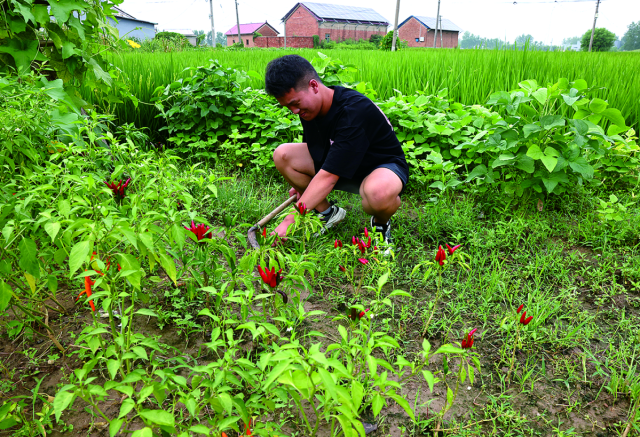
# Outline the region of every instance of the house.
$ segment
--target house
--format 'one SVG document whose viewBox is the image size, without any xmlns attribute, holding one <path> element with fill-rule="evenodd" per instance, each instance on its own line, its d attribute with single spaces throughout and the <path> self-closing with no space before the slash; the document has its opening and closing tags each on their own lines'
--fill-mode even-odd
<svg viewBox="0 0 640 437">
<path fill-rule="evenodd" d="M 409 47 L 434 47 L 434 40 L 436 24 L 436 18 L 411 15 L 398 26 L 398 35 L 400 39 L 408 42 Z M 442 29 L 438 25 L 438 31 L 436 47 L 452 48 L 456 48 L 458 44 L 459 33 L 462 29 L 449 20 L 441 17 L 441 23 Z M 442 44 L 441 43 L 441 37 L 440 30 L 442 30 Z"/>
<path fill-rule="evenodd" d="M 183 29 L 164 29 L 165 31 L 169 31 L 181 34 L 185 36 L 185 37 L 192 46 L 196 46 L 197 44 L 197 36 L 192 32 L 194 31 Z"/>
<path fill-rule="evenodd" d="M 263 36 L 268 37 L 278 37 L 279 32 L 266 21 L 261 23 L 256 23 L 240 24 L 240 36 L 245 47 L 255 47 L 254 39 L 254 35 L 258 33 Z M 224 34 L 227 38 L 227 46 L 230 46 L 234 44 L 238 41 L 238 34 L 237 25 L 230 29 Z"/>
<path fill-rule="evenodd" d="M 369 39 L 373 34 L 382 35 L 387 34 L 388 21 L 374 10 L 370 8 L 307 2 L 299 2 L 281 19 L 285 24 L 285 37 L 312 37 L 316 35 L 326 41 L 339 41 L 349 39 Z"/>
<path fill-rule="evenodd" d="M 112 6 L 112 7 L 116 12 L 114 16 L 116 20 L 108 16 L 109 23 L 114 26 L 119 32 L 120 37 L 134 37 L 141 40 L 154 38 L 156 34 L 156 23 L 148 21 L 137 19 L 124 11 L 118 7 Z"/>
</svg>

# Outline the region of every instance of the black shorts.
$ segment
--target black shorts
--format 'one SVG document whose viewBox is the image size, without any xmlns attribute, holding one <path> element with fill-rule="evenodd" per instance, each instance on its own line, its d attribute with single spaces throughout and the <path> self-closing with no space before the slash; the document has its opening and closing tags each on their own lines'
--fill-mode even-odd
<svg viewBox="0 0 640 437">
<path fill-rule="evenodd" d="M 355 194 L 359 194 L 361 192 L 359 190 L 361 185 L 364 178 L 360 179 L 349 179 L 341 177 L 338 181 L 334 187 L 334 190 L 338 190 Z M 408 182 L 408 172 L 402 167 L 394 163 L 393 163 L 379 165 L 379 166 L 375 168 L 387 168 L 394 172 L 400 179 L 402 181 L 403 185 L 402 189 L 400 193 L 401 195 L 403 193 Z"/>
</svg>

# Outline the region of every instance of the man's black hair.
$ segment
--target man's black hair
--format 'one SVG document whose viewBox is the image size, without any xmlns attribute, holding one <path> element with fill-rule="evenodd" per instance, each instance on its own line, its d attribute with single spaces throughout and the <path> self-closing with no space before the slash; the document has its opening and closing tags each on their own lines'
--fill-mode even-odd
<svg viewBox="0 0 640 437">
<path fill-rule="evenodd" d="M 316 71 L 309 61 L 298 55 L 287 55 L 274 59 L 267 64 L 265 79 L 265 88 L 267 93 L 279 99 L 292 89 L 298 90 L 307 85 L 310 80 L 314 79 L 321 83 L 321 81 Z"/>
</svg>

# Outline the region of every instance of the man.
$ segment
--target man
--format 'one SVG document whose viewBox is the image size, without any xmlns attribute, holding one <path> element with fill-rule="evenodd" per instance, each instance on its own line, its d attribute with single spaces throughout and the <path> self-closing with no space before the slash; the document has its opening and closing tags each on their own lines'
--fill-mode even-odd
<svg viewBox="0 0 640 437">
<path fill-rule="evenodd" d="M 362 206 L 365 212 L 371 215 L 371 226 L 374 231 L 382 233 L 384 243 L 391 244 L 391 228 L 390 219 L 401 205 L 400 195 L 408 182 L 408 166 L 401 146 L 388 119 L 378 107 L 367 97 L 353 90 L 338 86 L 332 87 L 324 86 L 312 65 L 299 55 L 287 55 L 271 61 L 267 67 L 265 82 L 266 91 L 295 114 L 299 115 L 303 128 L 303 143 L 282 144 L 274 151 L 274 162 L 278 170 L 291 186 L 290 195 L 299 197 L 298 201 L 315 210 L 320 214 L 326 228 L 330 228 L 343 220 L 346 214 L 345 210 L 327 201 L 328 194 L 334 189 L 358 194 L 362 197 Z M 274 230 L 279 237 L 285 237 L 288 226 L 294 222 L 294 215 L 290 213 Z"/>
</svg>

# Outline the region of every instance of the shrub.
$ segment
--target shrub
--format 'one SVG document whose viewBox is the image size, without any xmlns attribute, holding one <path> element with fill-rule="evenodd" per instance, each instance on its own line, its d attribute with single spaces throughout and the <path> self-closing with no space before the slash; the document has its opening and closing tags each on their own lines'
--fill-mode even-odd
<svg viewBox="0 0 640 437">
<path fill-rule="evenodd" d="M 154 40 L 155 39 L 159 40 L 161 39 L 178 40 L 182 40 L 188 43 L 190 43 L 189 42 L 186 36 L 180 33 L 174 32 L 158 32 L 155 36 Z"/>
<path fill-rule="evenodd" d="M 315 48 L 319 48 L 321 47 L 321 43 L 319 35 L 313 35 L 313 47 Z"/>
</svg>

